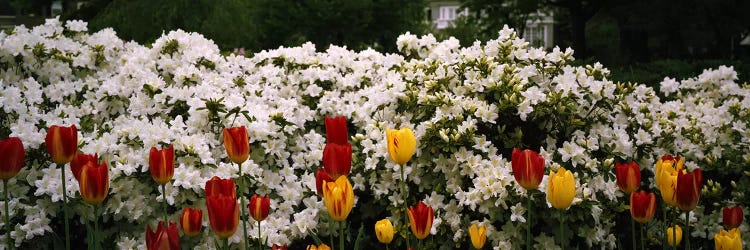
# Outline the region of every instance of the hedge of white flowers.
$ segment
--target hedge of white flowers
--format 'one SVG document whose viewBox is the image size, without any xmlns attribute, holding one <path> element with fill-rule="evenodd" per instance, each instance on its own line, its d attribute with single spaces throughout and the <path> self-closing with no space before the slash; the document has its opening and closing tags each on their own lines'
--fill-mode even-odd
<svg viewBox="0 0 750 250">
<path fill-rule="evenodd" d="M 488 241 L 494 249 L 508 249 L 525 239 L 525 190 L 514 181 L 509 158 L 512 147 L 531 147 L 545 156 L 547 172 L 563 167 L 574 171 L 578 187 L 572 208 L 566 212 L 566 225 L 575 225 L 566 238 L 577 239 L 581 248 L 617 248 L 616 214 L 625 211 L 623 193 L 617 187 L 613 172 L 614 162 L 637 160 L 644 172 L 644 184 L 654 189 L 651 171 L 655 160 L 665 153 L 684 155 L 688 169 L 698 168 L 719 173 L 735 173 L 731 185 L 718 185 L 708 173 L 703 196 L 724 192 L 721 201 L 747 206 L 750 153 L 750 86 L 736 83 L 737 75 L 731 67 L 707 70 L 695 78 L 681 80 L 665 78 L 657 90 L 641 84 L 612 82 L 603 65 L 572 66 L 573 50 L 532 48 L 511 29 L 500 30 L 497 39 L 463 48 L 455 38 L 439 42 L 432 36 L 401 35 L 397 42 L 400 54 L 384 54 L 373 50 L 355 51 L 335 46 L 317 52 L 313 44 L 259 52 L 251 56 L 223 55 L 212 41 L 195 32 L 171 31 L 148 46 L 121 40 L 111 28 L 89 34 L 86 22 L 51 19 L 34 28 L 18 27 L 9 33 L 0 33 L 0 135 L 21 137 L 26 148 L 28 165 L 9 183 L 12 238 L 18 247 L 54 233 L 53 224 L 62 222 L 62 195 L 69 196 L 73 218 L 81 225 L 93 219 L 93 209 L 81 201 L 73 174 L 67 173 L 67 194 L 62 194 L 60 168 L 50 161 L 42 144 L 48 125 L 77 125 L 80 151 L 101 154 L 110 167 L 110 194 L 103 204 L 106 237 L 125 250 L 143 247 L 145 225 L 159 220 L 163 191 L 170 207 L 170 218 L 175 221 L 183 207 L 205 207 L 204 184 L 211 176 L 237 177 L 237 165 L 229 162 L 220 137 L 223 127 L 246 125 L 251 143 L 251 159 L 243 171 L 251 181 L 244 193 L 271 194 L 271 214 L 261 225 L 268 244 L 289 244 L 315 233 L 325 236 L 329 232 L 325 207 L 316 192 L 314 171 L 320 167 L 325 137 L 323 117 L 343 115 L 348 118 L 354 155 L 351 176 L 357 200 L 350 218 L 366 216 L 365 211 L 392 218 L 395 224 L 402 224 L 399 166 L 388 159 L 385 128 L 412 127 L 418 141 L 415 155 L 405 169 L 411 195 L 436 209 L 429 247 L 455 248 L 468 241 L 467 228 L 474 221 L 488 225 Z M 162 191 L 148 175 L 148 149 L 173 143 L 176 152 L 174 180 Z M 555 249 L 553 225 L 558 212 L 535 196 L 535 249 Z M 706 210 L 703 199 L 691 216 L 693 237 L 712 239 L 720 227 L 721 210 Z M 204 230 L 195 249 L 209 249 L 215 247 L 210 230 Z M 229 241 L 239 243 L 243 236 L 239 229 Z M 740 228 L 747 242 L 749 229 L 745 222 Z M 649 236 L 655 243 L 661 239 L 656 229 Z M 250 236 L 258 229 L 250 222 Z M 539 190 L 545 192 L 546 176 Z"/>
</svg>

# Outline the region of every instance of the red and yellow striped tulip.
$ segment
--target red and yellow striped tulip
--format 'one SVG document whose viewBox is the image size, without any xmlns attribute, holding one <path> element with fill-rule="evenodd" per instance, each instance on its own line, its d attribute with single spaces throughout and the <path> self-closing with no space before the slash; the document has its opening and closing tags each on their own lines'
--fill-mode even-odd
<svg viewBox="0 0 750 250">
<path fill-rule="evenodd" d="M 199 209 L 185 208 L 181 214 L 180 219 L 180 223 L 184 234 L 191 237 L 196 236 L 201 233 L 202 225 L 203 212 Z"/>
<path fill-rule="evenodd" d="M 632 192 L 630 196 L 630 211 L 632 218 L 636 221 L 640 223 L 646 223 L 652 220 L 654 216 L 656 209 L 656 197 L 654 193 L 648 193 L 644 191 L 638 192 Z"/>
<path fill-rule="evenodd" d="M 236 188 L 235 183 L 233 179 L 222 179 L 214 175 L 210 180 L 206 182 L 205 189 L 206 193 L 206 197 L 223 196 L 230 196 L 236 199 Z"/>
<path fill-rule="evenodd" d="M 640 168 L 636 162 L 622 163 L 617 162 L 615 170 L 617 180 L 617 184 L 620 189 L 621 190 L 626 193 L 629 194 L 639 189 L 641 180 L 641 173 Z"/>
<path fill-rule="evenodd" d="M 376 222 L 375 227 L 376 236 L 379 242 L 382 243 L 386 244 L 390 244 L 393 239 L 394 235 L 394 229 L 392 224 L 389 219 L 386 218 Z"/>
<path fill-rule="evenodd" d="M 98 161 L 98 154 L 90 155 L 92 154 L 86 154 L 79 152 L 78 152 L 70 163 L 71 170 L 76 180 L 80 181 L 81 177 L 81 170 L 82 172 L 84 166 L 90 162 L 97 163 Z"/>
<path fill-rule="evenodd" d="M 347 218 L 353 207 L 354 203 L 354 197 L 353 188 L 346 176 L 341 176 L 333 182 L 328 182 L 324 181 L 323 186 L 323 199 L 329 215 L 334 220 L 339 221 L 343 221 Z"/>
<path fill-rule="evenodd" d="M 243 126 L 238 127 L 226 128 L 223 131 L 223 139 L 225 148 L 228 155 L 231 161 L 235 163 L 240 164 L 247 160 L 249 156 L 250 149 L 248 136 L 246 128 Z"/>
<path fill-rule="evenodd" d="M 87 162 L 81 171 L 81 174 L 79 182 L 79 189 L 83 200 L 88 203 L 93 205 L 97 205 L 103 202 L 107 195 L 109 190 L 108 166 L 105 161 L 99 164 L 92 162 Z"/>
<path fill-rule="evenodd" d="M 429 235 L 432 225 L 434 218 L 434 213 L 432 207 L 426 205 L 420 200 L 416 206 L 412 206 L 408 208 L 408 214 L 410 226 L 412 232 L 417 239 L 421 240 L 425 238 Z"/>
<path fill-rule="evenodd" d="M 329 246 L 325 244 L 322 244 L 318 246 L 314 245 L 308 245 L 307 250 L 331 250 L 331 248 Z"/>
<path fill-rule="evenodd" d="M 59 165 L 63 165 L 72 161 L 77 151 L 78 140 L 77 139 L 77 129 L 75 125 L 71 125 L 70 127 L 65 127 L 53 125 L 48 130 L 45 139 L 45 146 L 52 159 L 52 161 Z"/>
<path fill-rule="evenodd" d="M 168 148 L 159 150 L 155 147 L 151 147 L 149 155 L 149 170 L 154 181 L 159 184 L 163 185 L 169 182 L 173 178 L 174 172 L 174 148 L 171 144 Z"/>
<path fill-rule="evenodd" d="M 326 170 L 322 168 L 317 170 L 316 170 L 315 174 L 316 180 L 316 190 L 318 194 L 319 195 L 323 196 L 323 183 L 326 182 L 332 182 L 335 180 L 325 171 Z"/>
<path fill-rule="evenodd" d="M 248 206 L 251 216 L 254 220 L 259 222 L 263 220 L 268 217 L 270 210 L 270 200 L 269 196 L 262 196 L 255 194 L 251 198 Z"/>
</svg>

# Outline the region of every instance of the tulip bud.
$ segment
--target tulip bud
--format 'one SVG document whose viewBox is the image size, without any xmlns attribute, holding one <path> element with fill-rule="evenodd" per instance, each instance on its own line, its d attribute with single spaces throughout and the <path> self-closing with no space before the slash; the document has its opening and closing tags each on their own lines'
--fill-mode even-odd
<svg viewBox="0 0 750 250">
<path fill-rule="evenodd" d="M 77 129 L 75 125 L 71 125 L 70 127 L 65 127 L 54 125 L 49 128 L 45 138 L 45 146 L 52 159 L 52 161 L 59 165 L 63 165 L 68 163 L 72 160 L 76 153 L 78 144 L 77 137 Z"/>
<path fill-rule="evenodd" d="M 476 223 L 475 223 L 470 226 L 468 232 L 469 230 L 470 239 L 474 248 L 478 249 L 482 249 L 486 241 L 486 227 L 487 226 L 483 225 L 479 228 Z"/>
<path fill-rule="evenodd" d="M 395 163 L 403 165 L 410 160 L 416 148 L 416 139 L 411 129 L 407 127 L 397 130 L 387 129 L 386 135 L 388 150 L 390 157 Z"/>
<path fill-rule="evenodd" d="M 722 212 L 722 221 L 725 228 L 730 229 L 736 228 L 740 226 L 742 224 L 743 218 L 743 211 L 741 207 L 739 206 L 735 206 L 731 208 L 727 207 L 724 207 Z"/>
<path fill-rule="evenodd" d="M 623 164 L 618 162 L 615 169 L 617 180 L 617 184 L 620 189 L 624 192 L 629 194 L 635 191 L 640 187 L 641 177 L 641 173 L 640 168 L 636 162 L 632 162 Z"/>
<path fill-rule="evenodd" d="M 576 192 L 575 180 L 571 172 L 562 167 L 557 170 L 557 172 L 553 171 L 550 173 L 548 186 L 547 187 L 547 198 L 554 208 L 564 210 L 570 207 Z"/>
<path fill-rule="evenodd" d="M 174 148 L 171 144 L 168 148 L 160 150 L 155 147 L 151 147 L 149 154 L 149 170 L 151 174 L 153 180 L 158 184 L 163 185 L 169 182 L 172 178 L 174 174 Z"/>
<path fill-rule="evenodd" d="M 683 171 L 678 172 L 678 176 L 677 183 L 675 191 L 676 200 L 680 209 L 684 211 L 690 211 L 694 209 L 697 205 L 699 201 L 702 187 L 702 173 L 701 169 L 695 169 L 690 173 L 684 174 Z"/>
<path fill-rule="evenodd" d="M 323 199 L 329 215 L 333 220 L 340 221 L 344 221 L 353 208 L 354 202 L 354 197 L 352 185 L 346 177 L 347 176 L 341 176 L 334 182 L 330 182 L 324 181 L 323 186 Z"/>
<path fill-rule="evenodd" d="M 25 158 L 25 150 L 22 141 L 17 137 L 11 137 L 0 141 L 0 179 L 7 180 L 16 176 L 20 171 L 22 169 Z"/>
<path fill-rule="evenodd" d="M 636 221 L 642 223 L 646 223 L 652 220 L 654 216 L 656 208 L 656 198 L 654 193 L 648 193 L 644 191 L 638 192 L 632 192 L 630 198 L 630 210 L 632 218 Z"/>
<path fill-rule="evenodd" d="M 270 200 L 269 196 L 262 196 L 255 194 L 251 197 L 248 207 L 249 208 L 251 217 L 255 220 L 259 222 L 263 220 L 268 217 L 270 208 Z"/>
<path fill-rule="evenodd" d="M 108 167 L 105 161 L 100 164 L 96 164 L 95 162 L 89 162 L 81 169 L 81 176 L 79 182 L 79 188 L 82 199 L 86 202 L 93 205 L 97 205 L 103 202 L 107 195 L 109 190 L 109 186 Z"/>
<path fill-rule="evenodd" d="M 421 240 L 425 238 L 429 235 L 432 225 L 434 218 L 434 213 L 432 207 L 426 205 L 420 200 L 416 206 L 412 206 L 408 208 L 408 212 L 409 224 L 412 232 L 417 239 Z"/>
<path fill-rule="evenodd" d="M 375 230 L 377 238 L 380 243 L 389 244 L 390 244 L 393 239 L 394 235 L 394 229 L 392 223 L 387 219 L 383 219 L 375 223 Z"/>
<path fill-rule="evenodd" d="M 676 228 L 676 230 L 671 227 L 670 226 L 667 230 L 667 234 L 668 244 L 671 246 L 675 246 L 679 245 L 682 239 L 682 230 L 680 226 L 675 224 L 674 228 Z"/>
<path fill-rule="evenodd" d="M 520 150 L 515 147 L 512 152 L 511 160 L 513 173 L 517 183 L 526 189 L 529 190 L 537 189 L 543 178 L 544 172 L 544 158 L 534 151 L 528 149 L 524 150 Z"/>
<path fill-rule="evenodd" d="M 287 250 L 287 245 L 280 245 L 282 246 L 275 244 L 274 244 L 271 249 L 272 250 Z"/>
<path fill-rule="evenodd" d="M 242 163 L 248 159 L 250 150 L 249 145 L 249 141 L 247 131 L 243 125 L 239 127 L 225 128 L 223 132 L 223 139 L 225 148 L 229 157 L 231 161 L 238 164 Z"/>
<path fill-rule="evenodd" d="M 326 115 L 325 120 L 326 134 L 327 144 L 348 144 L 348 135 L 347 122 L 345 116 L 339 116 L 331 118 Z"/>
<path fill-rule="evenodd" d="M 182 213 L 180 217 L 180 223 L 184 234 L 191 237 L 196 236 L 201 232 L 202 226 L 203 211 L 199 209 L 185 208 Z"/>
</svg>

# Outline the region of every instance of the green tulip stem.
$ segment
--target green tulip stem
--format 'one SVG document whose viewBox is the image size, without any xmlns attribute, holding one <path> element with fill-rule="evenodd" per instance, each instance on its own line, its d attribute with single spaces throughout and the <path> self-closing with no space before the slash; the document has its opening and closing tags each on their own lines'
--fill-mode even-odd
<svg viewBox="0 0 750 250">
<path fill-rule="evenodd" d="M 386 250 L 389 250 L 389 244 L 386 244 Z"/>
<path fill-rule="evenodd" d="M 223 238 L 224 246 L 223 245 L 224 249 L 229 250 L 229 245 L 228 236 L 227 238 Z"/>
<path fill-rule="evenodd" d="M 66 179 L 65 172 L 65 167 L 64 163 L 61 167 L 62 179 L 62 189 L 64 217 L 65 233 L 65 242 L 66 250 L 70 250 L 70 244 L 69 219 L 69 213 L 67 203 Z"/>
<path fill-rule="evenodd" d="M 345 238 L 344 234 L 345 230 L 345 221 L 341 221 L 340 223 L 340 227 L 339 244 L 339 249 L 341 250 L 345 249 L 344 246 L 344 242 L 345 242 L 344 238 Z"/>
<path fill-rule="evenodd" d="M 245 210 L 246 210 L 244 198 L 244 188 L 243 190 L 244 184 L 244 179 L 242 175 L 242 164 L 238 162 L 239 174 L 239 183 L 238 181 L 239 192 L 236 192 L 239 194 L 240 198 L 240 207 L 241 215 L 243 226 L 243 233 L 244 237 L 243 240 L 244 244 L 244 248 L 242 248 L 246 250 L 249 249 L 248 247 L 247 222 L 247 216 Z"/>
<path fill-rule="evenodd" d="M 161 186 L 162 186 L 163 199 L 164 215 L 164 221 L 167 226 L 169 225 L 167 208 L 166 191 L 166 184 L 162 184 Z"/>
<path fill-rule="evenodd" d="M 562 210 L 561 209 L 559 214 L 560 216 L 560 226 L 559 230 L 560 234 L 560 245 L 562 250 L 564 250 L 565 246 L 563 233 L 564 223 L 564 217 L 563 215 L 564 211 Z"/>
<path fill-rule="evenodd" d="M 13 249 L 14 244 L 11 243 L 11 239 L 10 234 L 11 230 L 11 226 L 9 222 L 9 202 L 8 189 L 7 180 L 3 178 L 4 194 L 4 200 L 5 216 L 4 216 L 6 228 L 6 241 L 8 249 Z"/>
<path fill-rule="evenodd" d="M 527 190 L 527 211 L 528 215 L 527 222 L 527 232 L 526 245 L 526 249 L 529 250 L 531 249 L 531 237 L 532 217 L 532 208 L 531 210 L 532 202 L 531 200 L 532 198 L 531 190 Z"/>
<path fill-rule="evenodd" d="M 408 227 L 409 229 L 408 222 L 408 212 L 407 195 L 405 186 L 406 182 L 404 172 L 405 164 L 401 165 L 400 164 L 401 183 L 400 187 L 404 204 L 404 209 L 405 209 L 404 213 L 405 215 L 404 220 L 404 224 L 407 231 L 406 238 L 407 248 L 411 247 L 408 234 Z"/>
<path fill-rule="evenodd" d="M 641 224 L 639 229 L 640 233 L 641 243 L 641 249 L 643 250 L 647 249 L 645 247 L 645 243 L 646 239 L 644 237 L 644 232 L 643 227 L 646 225 L 642 224 Z"/>
<path fill-rule="evenodd" d="M 662 244 L 662 246 L 663 250 L 666 250 L 668 244 L 666 244 L 666 242 L 668 242 L 668 238 L 669 236 L 667 234 L 668 222 L 667 213 L 666 209 L 667 207 L 665 203 L 662 203 L 663 218 L 662 229 L 663 235 L 664 233 L 663 241 L 665 244 Z"/>
<path fill-rule="evenodd" d="M 335 246 L 333 236 L 335 232 L 335 227 L 333 218 L 329 216 L 330 217 L 329 224 L 329 243 L 332 249 L 334 249 Z"/>
<path fill-rule="evenodd" d="M 258 249 L 261 250 L 262 250 L 263 246 L 261 230 L 261 221 L 258 221 Z"/>
<path fill-rule="evenodd" d="M 635 220 L 633 219 L 631 219 L 631 227 L 632 245 L 632 249 L 635 250 L 636 250 L 636 242 L 635 225 Z"/>
<path fill-rule="evenodd" d="M 95 249 L 99 249 L 99 239 L 97 239 L 97 235 L 99 234 L 99 227 L 98 223 L 99 215 L 99 206 L 95 205 L 94 206 L 94 224 L 93 241 L 94 247 Z"/>
<path fill-rule="evenodd" d="M 675 218 L 674 221 L 674 225 L 672 228 L 672 243 L 675 243 L 672 245 L 672 249 L 674 250 L 677 250 L 677 244 L 678 246 L 677 239 L 677 221 L 680 220 L 679 216 L 676 216 L 679 218 Z"/>
<path fill-rule="evenodd" d="M 683 238 L 685 238 L 686 242 L 686 249 L 690 249 L 690 232 L 689 215 L 689 211 L 686 211 L 685 214 L 685 220 L 686 230 L 683 234 Z"/>
</svg>

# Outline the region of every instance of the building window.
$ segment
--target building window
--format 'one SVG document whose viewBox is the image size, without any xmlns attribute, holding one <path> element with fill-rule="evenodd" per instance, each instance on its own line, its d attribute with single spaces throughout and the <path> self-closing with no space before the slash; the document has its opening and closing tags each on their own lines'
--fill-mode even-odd
<svg viewBox="0 0 750 250">
<path fill-rule="evenodd" d="M 438 9 L 438 16 L 436 21 L 436 25 L 438 29 L 442 29 L 447 27 L 452 24 L 455 19 L 460 16 L 464 16 L 468 14 L 468 9 L 463 9 L 463 11 L 459 12 L 460 6 L 456 5 L 448 5 L 444 6 L 440 6 Z"/>
</svg>

